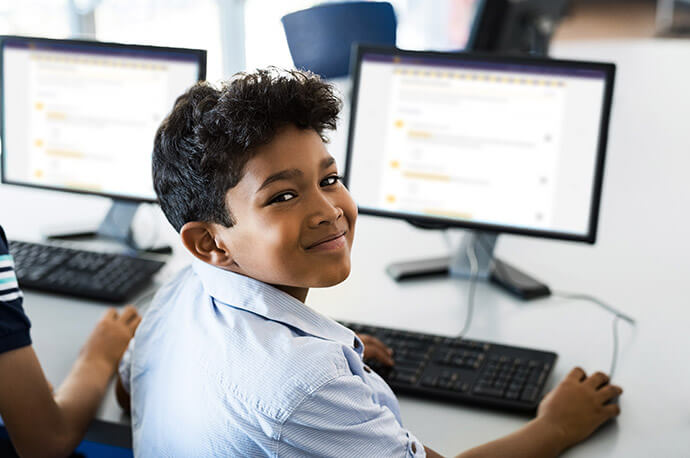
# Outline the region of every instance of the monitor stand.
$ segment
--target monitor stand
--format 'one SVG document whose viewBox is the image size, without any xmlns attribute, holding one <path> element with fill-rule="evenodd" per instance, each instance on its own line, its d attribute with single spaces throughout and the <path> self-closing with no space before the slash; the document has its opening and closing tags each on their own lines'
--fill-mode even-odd
<svg viewBox="0 0 690 458">
<path fill-rule="evenodd" d="M 396 281 L 400 281 L 408 279 L 433 276 L 452 276 L 469 278 L 473 274 L 467 253 L 470 243 L 474 250 L 477 260 L 477 278 L 484 281 L 489 280 L 523 299 L 533 299 L 550 295 L 549 287 L 527 274 L 493 256 L 498 234 L 489 232 L 471 231 L 464 236 L 452 256 L 448 256 L 411 261 L 394 263 L 389 265 L 385 271 Z"/>
<path fill-rule="evenodd" d="M 50 240 L 81 240 L 104 239 L 118 242 L 136 251 L 161 254 L 168 254 L 173 252 L 170 246 L 155 247 L 140 247 L 134 239 L 132 231 L 132 223 L 139 206 L 139 202 L 127 201 L 114 199 L 112 204 L 105 217 L 97 229 L 57 234 L 52 234 L 45 236 Z"/>
</svg>

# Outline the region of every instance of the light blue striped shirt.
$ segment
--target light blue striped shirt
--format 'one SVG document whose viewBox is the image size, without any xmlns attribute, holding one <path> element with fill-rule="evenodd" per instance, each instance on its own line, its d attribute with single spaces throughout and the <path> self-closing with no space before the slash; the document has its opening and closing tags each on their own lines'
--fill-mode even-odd
<svg viewBox="0 0 690 458">
<path fill-rule="evenodd" d="M 321 456 L 344 457 L 425 457 L 423 445 L 402 426 L 397 399 L 384 381 L 362 362 L 363 343 L 350 330 L 311 309 L 288 294 L 256 280 L 196 261 L 157 293 L 122 361 L 120 371 L 125 387 L 131 393 L 134 448 L 135 456 Z"/>
</svg>

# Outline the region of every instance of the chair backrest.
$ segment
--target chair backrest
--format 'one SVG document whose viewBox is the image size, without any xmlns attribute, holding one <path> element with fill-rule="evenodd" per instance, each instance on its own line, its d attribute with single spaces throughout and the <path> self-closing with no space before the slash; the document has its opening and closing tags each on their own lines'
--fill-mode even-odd
<svg viewBox="0 0 690 458">
<path fill-rule="evenodd" d="M 392 5 L 387 2 L 346 2 L 342 3 L 329 3 L 285 15 L 281 20 L 283 24 L 294 65 L 298 68 L 309 70 L 326 78 L 337 78 L 348 74 L 351 48 L 354 42 L 373 44 L 395 45 L 397 20 Z"/>
</svg>

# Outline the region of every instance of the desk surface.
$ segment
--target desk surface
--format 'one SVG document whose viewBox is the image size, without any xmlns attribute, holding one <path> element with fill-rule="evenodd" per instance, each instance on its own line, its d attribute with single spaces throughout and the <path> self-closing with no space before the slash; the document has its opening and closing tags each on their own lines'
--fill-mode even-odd
<svg viewBox="0 0 690 458">
<path fill-rule="evenodd" d="M 690 270 L 689 216 L 690 190 L 686 177 L 690 167 L 688 115 L 690 104 L 690 42 L 661 40 L 654 41 L 589 43 L 561 46 L 554 50 L 555 56 L 617 62 L 618 66 L 598 239 L 596 246 L 502 235 L 496 254 L 534 274 L 555 289 L 591 293 L 638 319 L 634 330 L 622 321 L 619 326 L 621 347 L 615 382 L 624 387 L 621 417 L 595 434 L 591 439 L 566 453 L 565 457 L 651 456 L 677 457 L 690 455 L 690 401 L 688 356 L 690 309 L 684 281 Z M 336 288 L 310 291 L 308 305 L 336 318 L 449 335 L 458 334 L 465 320 L 467 282 L 458 278 L 395 284 L 383 272 L 390 261 L 445 254 L 446 247 L 440 233 L 418 230 L 400 222 L 361 216 L 358 222 L 351 277 Z M 477 288 L 475 316 L 468 337 L 553 350 L 560 354 L 552 385 L 577 364 L 589 371 L 609 369 L 612 347 L 611 316 L 592 304 L 555 298 L 523 303 L 484 283 Z M 526 421 L 525 417 L 404 397 L 399 400 L 405 425 L 430 447 L 450 455 L 514 431 Z M 49 379 L 57 385 L 64 379 L 82 344 L 105 308 L 101 304 L 27 292 L 25 303 L 33 324 L 34 345 Z M 0 186 L 0 220 L 11 238 L 37 239 L 40 225 L 100 216 L 109 204 L 103 199 Z M 129 420 L 120 413 L 111 390 L 97 415 L 100 419 L 125 425 Z M 179 253 L 160 275 L 161 282 L 187 261 L 185 255 Z M 176 243 L 175 235 L 157 212 L 162 237 Z M 341 138 L 333 143 L 333 153 L 342 164 Z M 150 225 L 151 214 L 144 213 L 139 224 Z"/>
</svg>

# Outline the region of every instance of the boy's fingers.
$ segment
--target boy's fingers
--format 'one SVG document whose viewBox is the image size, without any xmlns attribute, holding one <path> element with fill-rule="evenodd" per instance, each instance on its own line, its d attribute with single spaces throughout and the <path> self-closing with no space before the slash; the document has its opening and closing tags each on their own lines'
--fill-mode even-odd
<svg viewBox="0 0 690 458">
<path fill-rule="evenodd" d="M 373 336 L 368 336 L 367 335 L 369 344 L 373 344 L 382 348 L 387 348 L 385 344 L 377 338 Z"/>
<path fill-rule="evenodd" d="M 602 409 L 602 414 L 604 415 L 605 419 L 609 419 L 618 416 L 620 413 L 620 406 L 617 404 L 611 404 L 604 406 Z"/>
<path fill-rule="evenodd" d="M 597 393 L 602 403 L 605 402 L 622 394 L 623 390 L 619 386 L 613 385 L 607 385 L 599 390 Z"/>
<path fill-rule="evenodd" d="M 112 320 L 117 319 L 118 314 L 116 309 L 114 308 L 109 308 L 104 314 L 103 319 L 107 319 Z"/>
<path fill-rule="evenodd" d="M 591 376 L 583 383 L 595 389 L 597 389 L 601 387 L 609 382 L 609 376 L 601 372 L 596 372 Z"/>
<path fill-rule="evenodd" d="M 134 331 L 135 331 L 141 322 L 142 321 L 142 317 L 137 315 L 137 317 L 129 323 L 128 324 L 130 330 L 133 336 Z"/>
<path fill-rule="evenodd" d="M 122 313 L 120 316 L 122 320 L 126 323 L 128 323 L 134 319 L 138 316 L 137 310 L 133 307 L 133 306 L 129 305 L 124 308 Z"/>
<path fill-rule="evenodd" d="M 569 374 L 565 378 L 568 379 L 579 382 L 586 378 L 586 374 L 584 370 L 583 369 L 579 367 L 575 367 L 575 368 L 571 370 Z"/>
<path fill-rule="evenodd" d="M 371 352 L 368 356 L 381 362 L 388 365 L 393 365 L 394 363 L 393 359 L 389 356 L 387 352 L 380 347 L 376 346 L 371 348 Z"/>
<path fill-rule="evenodd" d="M 370 349 L 372 350 L 376 348 L 382 349 L 385 353 L 392 354 L 392 352 L 383 342 L 376 338 L 372 336 L 366 334 L 362 334 L 358 336 L 364 345 L 365 349 L 365 353 L 368 353 Z"/>
</svg>

